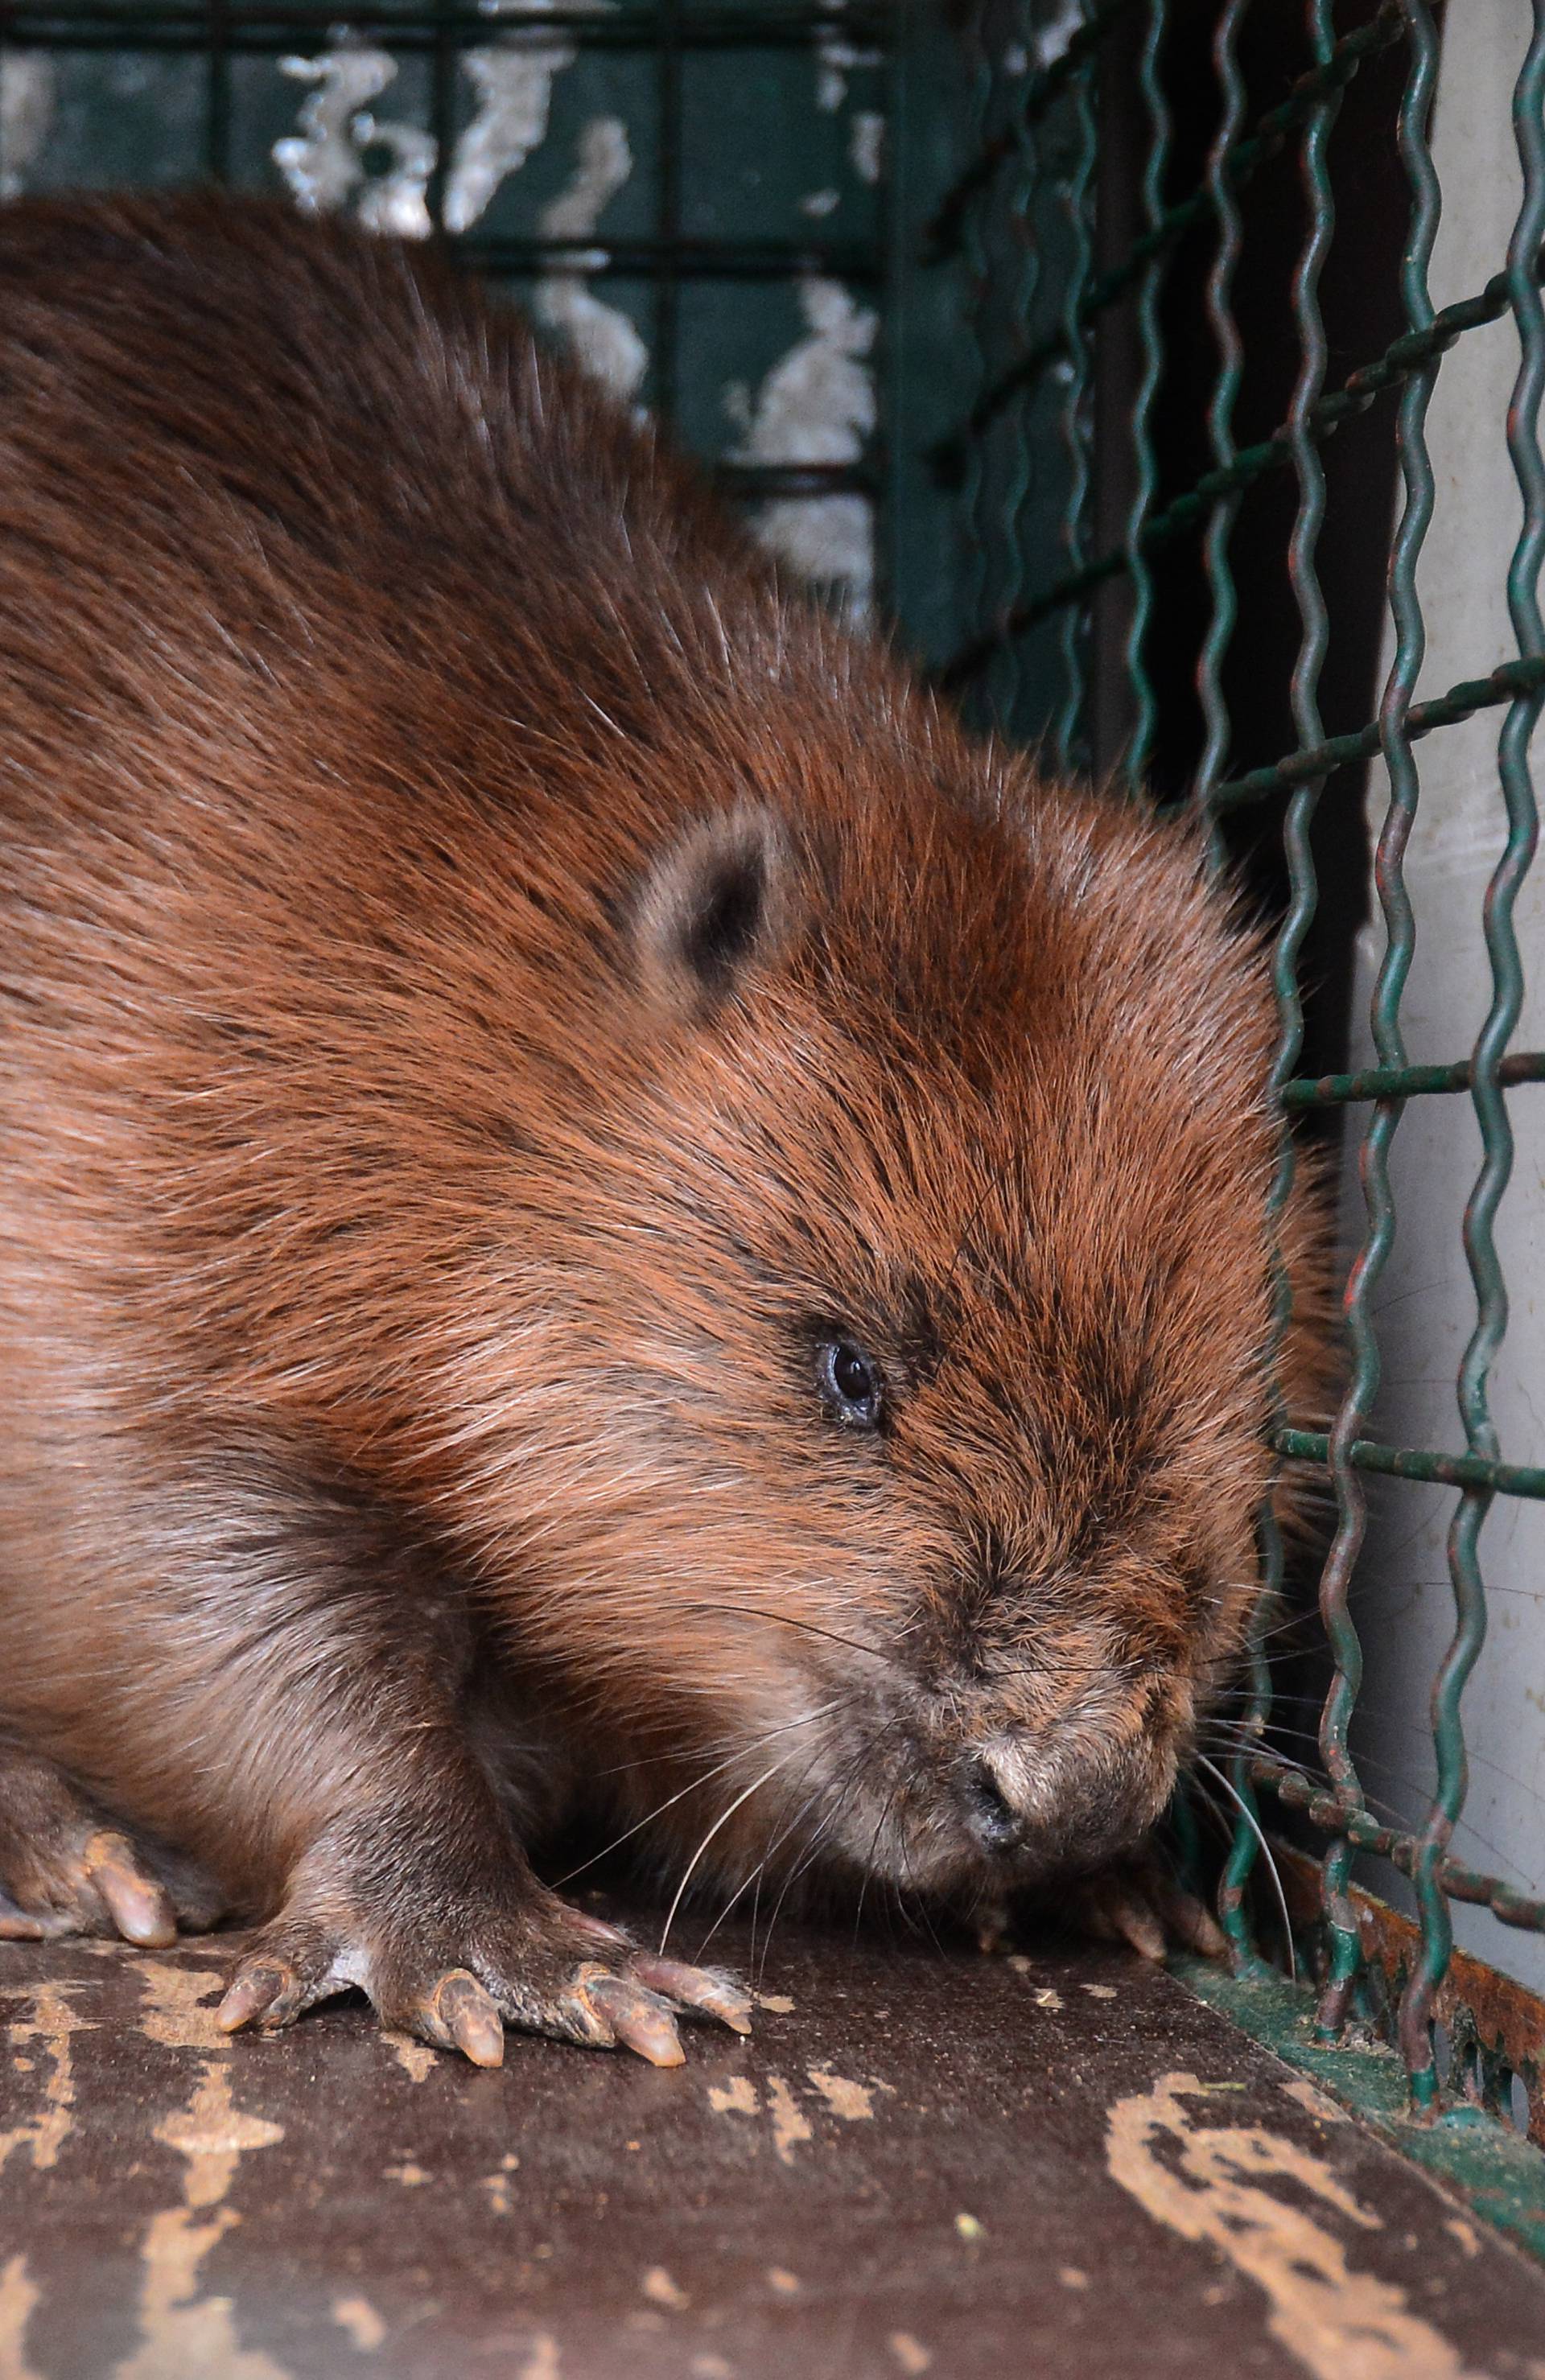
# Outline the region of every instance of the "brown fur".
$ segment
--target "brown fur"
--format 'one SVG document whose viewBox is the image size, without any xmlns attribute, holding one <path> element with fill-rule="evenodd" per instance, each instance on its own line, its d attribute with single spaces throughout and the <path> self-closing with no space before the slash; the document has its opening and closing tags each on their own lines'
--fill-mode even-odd
<svg viewBox="0 0 1545 2380">
<path fill-rule="evenodd" d="M 23 204 L 0 216 L 0 1324 L 7 1418 L 0 1458 L 0 1709 L 15 1733 L 124 1816 L 207 1863 L 240 1907 L 355 1912 L 356 1931 L 467 1907 L 546 1816 L 588 1793 L 627 1825 L 680 1793 L 645 1834 L 682 1864 L 719 1818 L 700 1876 L 821 1867 L 948 1891 L 1096 1864 L 1137 1839 L 1159 1810 L 1250 1609 L 1267 1398 L 1271 1024 L 1259 960 L 1204 878 L 1195 840 L 967 738 L 887 657 L 776 591 L 769 570 L 655 442 L 423 256 L 253 207 L 202 200 Z M 821 1405 L 813 1354 L 829 1331 L 862 1343 L 884 1374 L 885 1428 L 846 1428 Z M 984 1747 L 1022 1840 L 994 1860 L 970 1824 Z M 1300 1402 L 1318 1360 L 1308 1325 L 1289 1350 Z M 1306 1281 L 1316 1227 L 1299 1206 L 1289 1234 Z"/>
</svg>

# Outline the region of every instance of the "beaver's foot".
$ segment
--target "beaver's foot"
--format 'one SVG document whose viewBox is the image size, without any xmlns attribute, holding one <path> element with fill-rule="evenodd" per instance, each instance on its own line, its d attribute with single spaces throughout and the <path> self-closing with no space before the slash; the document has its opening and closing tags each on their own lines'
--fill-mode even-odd
<svg viewBox="0 0 1545 2380">
<path fill-rule="evenodd" d="M 437 2047 L 457 2049 L 481 2067 L 503 2063 L 505 2024 L 591 2047 L 627 2047 L 655 2066 L 677 2066 L 685 2056 L 675 2020 L 679 2012 L 710 2016 L 739 2033 L 749 2032 L 751 1998 L 731 1975 L 645 1954 L 621 1929 L 572 1909 L 541 1886 L 523 1866 L 514 1876 L 454 1892 L 397 1877 L 387 1889 L 298 1880 L 281 1913 L 249 1941 L 216 2014 L 230 2032 L 254 2022 L 264 2032 L 289 2025 L 309 2007 L 352 1985 L 366 1991 L 384 2028 L 418 2035 Z"/>
<path fill-rule="evenodd" d="M 52 1763 L 0 1737 L 0 1939 L 40 1941 L 72 1935 L 117 1937 L 141 1947 L 161 1947 L 174 1942 L 179 1930 L 204 1931 L 221 1915 L 221 1898 L 210 1878 L 199 1867 L 104 1810 Z"/>
<path fill-rule="evenodd" d="M 1044 1889 L 1031 1899 L 994 1900 L 974 1913 L 978 1946 L 987 1955 L 1015 1950 L 1028 1931 L 1033 1939 L 1047 1923 L 1083 1937 L 1110 1942 L 1124 1941 L 1143 1957 L 1162 1964 L 1173 1949 L 1186 1949 L 1218 1960 L 1228 1955 L 1224 1935 L 1202 1903 L 1177 1881 L 1156 1852 L 1143 1852 L 1076 1884 Z"/>
<path fill-rule="evenodd" d="M 1081 1883 L 1073 1889 L 1065 1914 L 1077 1931 L 1101 1940 L 1124 1940 L 1143 1957 L 1162 1964 L 1172 1948 L 1188 1949 L 1211 1959 L 1225 1958 L 1228 1945 L 1220 1928 L 1201 1901 L 1175 1880 L 1155 1854 L 1140 1854 Z"/>
</svg>

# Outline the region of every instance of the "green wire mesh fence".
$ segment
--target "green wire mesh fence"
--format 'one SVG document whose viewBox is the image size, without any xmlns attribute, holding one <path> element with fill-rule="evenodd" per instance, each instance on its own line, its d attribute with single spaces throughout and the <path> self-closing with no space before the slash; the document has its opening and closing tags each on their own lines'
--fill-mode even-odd
<svg viewBox="0 0 1545 2380">
<path fill-rule="evenodd" d="M 1222 1910 L 1241 1967 L 1257 1960 L 1248 1889 L 1269 1807 L 1321 1843 L 1323 2032 L 1365 2004 L 1354 1873 L 1371 1857 L 1405 1877 L 1420 1929 L 1397 2024 L 1417 2101 L 1435 2099 L 1432 2008 L 1452 1953 L 1452 1904 L 1478 1904 L 1520 1938 L 1545 1934 L 1545 1898 L 1459 1855 L 1467 1765 L 1460 1701 L 1488 1621 L 1479 1535 L 1494 1504 L 1545 1499 L 1545 1465 L 1505 1456 L 1492 1394 L 1510 1312 L 1499 1230 L 1515 1146 L 1508 1093 L 1545 1079 L 1545 1052 L 1514 1048 L 1525 991 L 1515 911 L 1536 839 L 1529 744 L 1545 698 L 1545 468 L 1538 431 L 1545 375 L 1545 0 L 1466 0 L 1472 21 L 1513 22 L 1517 204 L 1510 234 L 1444 304 L 1431 295 L 1442 202 L 1432 121 L 1446 30 L 1439 0 L 621 0 L 546 7 L 521 0 L 113 0 L 0 5 L 0 188 L 204 180 L 277 188 L 394 230 L 444 236 L 627 395 L 673 420 L 786 561 L 860 611 L 876 591 L 970 712 L 1040 747 L 1056 768 L 1120 774 L 1204 814 L 1217 855 L 1245 868 L 1274 919 L 1284 1200 L 1306 1139 L 1349 1148 L 1348 1389 L 1328 1432 L 1279 1427 L 1278 1453 L 1320 1471 L 1335 1515 L 1318 1589 L 1323 1657 L 1309 1761 L 1272 1709 L 1271 1615 L 1293 1585 L 1273 1536 L 1235 1791 L 1246 1806 L 1223 1877 Z M 1441 373 L 1508 324 L 1517 347 L 1505 443 L 1514 497 L 1504 648 L 1465 644 L 1451 683 L 1423 680 L 1436 613 L 1417 583 L 1437 501 L 1428 421 Z M 1454 1352 L 1463 1445 L 1390 1429 L 1384 1310 L 1413 1114 L 1470 1112 L 1477 1144 L 1461 1230 L 1469 1303 Z M 1476 1031 L 1413 1059 L 1408 991 L 1419 922 L 1408 879 L 1427 757 L 1488 718 L 1501 728 L 1489 782 L 1499 842 L 1470 929 L 1490 985 Z M 1453 1500 L 1428 1771 L 1393 1810 L 1370 1789 L 1362 1586 L 1370 1554 L 1405 1542 L 1394 1488 Z M 1371 884 L 1380 930 L 1361 971 L 1348 963 Z M 1408 1289 L 1419 1345 L 1430 1309 L 1418 1279 Z M 1383 812 L 1364 836 L 1363 775 Z"/>
<path fill-rule="evenodd" d="M 1279 1454 L 1323 1467 L 1335 1512 L 1318 1595 L 1330 1662 L 1312 1766 L 1290 1757 L 1271 1732 L 1268 1634 L 1283 1585 L 1283 1551 L 1271 1536 L 1247 1733 L 1231 1781 L 1245 1805 L 1225 1878 L 1223 1912 L 1242 1966 L 1255 1958 L 1243 1891 L 1260 1852 L 1256 1820 L 1265 1792 L 1320 1830 L 1323 1963 L 1317 2023 L 1331 2038 L 1352 2009 L 1362 1961 L 1352 1865 L 1372 1853 L 1408 1879 L 1420 1928 L 1396 2027 L 1418 2107 L 1437 2098 L 1432 2010 L 1453 1949 L 1452 1902 L 1480 1904 L 1510 1928 L 1545 1932 L 1545 1899 L 1466 1863 L 1450 1849 L 1467 1791 L 1462 1698 L 1488 1625 L 1479 1535 L 1495 1500 L 1545 1496 L 1545 1463 L 1504 1460 L 1491 1389 L 1510 1311 L 1496 1223 L 1515 1159 L 1508 1091 L 1541 1079 L 1545 1055 L 1512 1048 L 1526 989 L 1515 910 L 1537 844 L 1529 745 L 1545 695 L 1539 577 L 1545 552 L 1545 470 L 1539 436 L 1545 346 L 1539 285 L 1545 223 L 1545 4 L 1514 8 L 1520 57 L 1511 103 L 1521 192 L 1508 245 L 1478 288 L 1437 308 L 1429 283 L 1442 200 L 1430 131 L 1443 26 L 1429 0 L 1275 10 L 1264 50 L 1248 0 L 1190 9 L 1165 0 L 1111 0 L 1064 9 L 987 3 L 973 16 L 976 147 L 933 218 L 933 253 L 956 259 L 969 291 L 980 385 L 934 463 L 959 489 L 979 561 L 967 627 L 939 674 L 972 707 L 1044 742 L 1061 765 L 1114 768 L 1199 807 L 1220 852 L 1242 850 L 1238 823 L 1266 809 L 1281 852 L 1273 973 L 1281 1025 L 1275 1089 L 1290 1120 L 1275 1196 L 1286 1197 L 1304 1125 L 1354 1131 L 1361 1193 L 1344 1285 L 1350 1378 L 1328 1433 L 1280 1427 Z M 1429 627 L 1417 576 L 1435 509 L 1428 412 L 1449 351 L 1502 317 L 1515 324 L 1517 355 L 1505 436 L 1517 497 L 1505 585 L 1514 649 L 1489 670 L 1417 700 Z M 1398 1222 L 1391 1152 L 1410 1102 L 1466 1093 L 1479 1146 L 1459 1230 L 1472 1289 L 1456 1372 L 1462 1449 L 1382 1442 L 1370 1425 L 1381 1393 L 1380 1295 Z M 1430 1690 L 1433 1768 L 1424 1801 L 1403 1823 L 1375 1810 L 1354 1734 L 1364 1668 L 1355 1584 L 1369 1526 L 1369 1475 L 1456 1490 L 1446 1545 L 1452 1616 Z M 1470 932 L 1489 961 L 1490 997 L 1468 1052 L 1412 1063 L 1402 1014 L 1418 925 L 1405 870 L 1421 787 L 1417 745 L 1483 711 L 1499 721 L 1491 783 L 1498 845 Z M 1307 1073 L 1303 960 L 1327 870 L 1316 818 L 1329 780 L 1350 814 L 1367 762 L 1381 762 L 1388 793 L 1369 858 L 1381 929 L 1368 1001 L 1367 1063 L 1349 1073 L 1333 1032 L 1315 1037 L 1321 1073 Z M 1388 504 L 1376 562 L 1388 565 L 1383 681 L 1353 725 L 1327 725 L 1327 467 L 1332 435 L 1374 407 L 1379 429 L 1362 456 Z M 1374 344 L 1343 298 L 1334 364 L 1321 287 L 1337 241 L 1337 203 L 1378 141 L 1401 182 L 1383 195 L 1384 238 L 1357 261 L 1398 308 L 1392 334 Z M 1281 253 L 1265 266 L 1290 362 L 1277 420 L 1240 434 L 1241 395 L 1254 351 L 1239 320 L 1260 194 Z M 1256 765 L 1240 766 L 1245 686 L 1228 668 L 1246 605 L 1273 571 L 1284 576 L 1295 616 L 1252 648 L 1251 671 L 1270 661 L 1285 683 L 1285 710 Z M 1336 128 L 1358 78 L 1378 79 L 1377 109 L 1338 155 Z M 1342 942 L 1356 926 L 1363 861 L 1341 845 Z M 1186 618 L 1178 639 L 1155 632 L 1168 588 Z M 1291 503 L 1251 514 L 1251 500 L 1280 474 Z M 1466 38 L 1500 39 L 1502 11 L 1480 9 Z M 1178 696 L 1190 722 L 1164 744 Z"/>
</svg>

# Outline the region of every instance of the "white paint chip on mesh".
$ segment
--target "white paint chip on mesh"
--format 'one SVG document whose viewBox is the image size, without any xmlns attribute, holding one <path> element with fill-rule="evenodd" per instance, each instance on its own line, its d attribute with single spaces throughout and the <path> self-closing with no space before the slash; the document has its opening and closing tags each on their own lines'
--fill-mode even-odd
<svg viewBox="0 0 1545 2380">
<path fill-rule="evenodd" d="M 367 103 L 383 94 L 397 76 L 397 64 L 387 52 L 359 42 L 346 30 L 337 33 L 330 49 L 317 56 L 287 55 L 278 61 L 286 76 L 314 86 L 299 109 L 299 132 L 275 141 L 272 154 L 299 206 L 308 212 L 334 212 L 351 206 L 359 220 L 371 229 L 408 237 L 426 237 L 432 228 L 426 195 L 437 155 L 433 137 L 419 127 L 374 115 Z M 385 172 L 371 176 L 364 159 L 371 148 L 385 149 L 392 161 Z"/>
<path fill-rule="evenodd" d="M 799 298 L 808 331 L 768 372 L 753 400 L 737 391 L 726 392 L 726 407 L 744 417 L 747 431 L 733 459 L 763 464 L 841 463 L 858 460 L 877 419 L 872 370 L 865 359 L 872 347 L 878 320 L 838 283 L 813 276 L 800 284 Z M 851 618 L 864 618 L 873 599 L 873 515 L 868 498 L 852 492 L 777 500 L 766 504 L 755 522 L 756 536 L 797 575 L 834 591 Z"/>
<path fill-rule="evenodd" d="M 427 237 L 432 228 L 426 193 L 439 154 L 432 134 L 420 127 L 375 115 L 369 107 L 397 77 L 397 63 L 387 51 L 365 43 L 345 28 L 335 33 L 325 53 L 280 58 L 281 72 L 315 86 L 300 108 L 298 132 L 275 142 L 273 155 L 298 201 L 310 212 L 351 209 L 369 227 L 410 237 Z M 578 58 L 577 45 L 558 34 L 522 29 L 463 53 L 459 64 L 477 102 L 471 118 L 458 137 L 447 165 L 444 207 L 446 228 L 465 233 L 482 216 L 503 181 L 518 171 L 548 135 L 553 81 Z M 371 146 L 386 149 L 392 162 L 380 176 L 368 173 L 364 154 Z"/>
<path fill-rule="evenodd" d="M 878 51 L 857 47 L 838 35 L 827 33 L 819 38 L 817 48 L 816 106 L 824 113 L 836 113 L 847 95 L 847 75 L 855 69 L 877 66 L 881 62 Z"/>
<path fill-rule="evenodd" d="M 426 197 L 437 153 L 431 134 L 372 110 L 398 73 L 394 57 L 343 30 L 319 56 L 281 58 L 282 72 L 312 86 L 300 108 L 298 131 L 274 143 L 274 157 L 300 206 L 310 212 L 348 211 L 371 228 L 420 238 L 432 229 Z M 769 370 L 753 398 L 736 391 L 746 436 L 734 459 L 774 465 L 857 461 L 876 421 L 874 384 L 869 363 L 877 321 L 837 283 L 812 276 L 798 290 L 808 331 Z M 475 112 L 458 140 L 444 177 L 446 228 L 463 233 L 481 217 L 503 182 L 520 170 L 549 136 L 554 80 L 577 59 L 577 46 L 558 34 L 522 28 L 466 52 L 460 64 L 478 98 Z M 873 516 L 869 499 L 855 492 L 772 500 L 756 516 L 754 532 L 793 574 L 830 590 L 856 621 L 869 613 L 873 589 Z M 606 259 L 600 248 L 581 251 L 536 281 L 529 302 L 539 324 L 564 336 L 581 366 L 625 401 L 635 398 L 648 370 L 649 347 L 628 314 L 594 295 L 590 279 Z M 619 117 L 603 115 L 582 128 L 574 174 L 537 218 L 540 236 L 554 241 L 585 241 L 634 168 L 627 127 Z M 829 36 L 819 48 L 817 101 L 828 112 L 843 105 L 850 70 L 874 63 L 873 55 Z M 859 110 L 851 122 L 848 162 L 860 179 L 873 184 L 881 172 L 884 127 L 878 113 Z M 803 210 L 816 219 L 835 209 L 840 194 L 828 188 L 809 194 Z M 385 172 L 370 173 L 365 153 L 373 146 L 388 153 Z"/>
<path fill-rule="evenodd" d="M 642 382 L 649 361 L 648 347 L 629 315 L 595 297 L 587 285 L 587 273 L 606 261 L 603 249 L 578 258 L 569 270 L 547 273 L 536 284 L 532 297 L 532 311 L 543 326 L 563 332 L 580 365 L 622 399 L 632 398 Z M 626 125 L 617 117 L 593 117 L 580 135 L 578 164 L 568 186 L 541 212 L 541 235 L 550 239 L 581 239 L 593 231 L 605 207 L 628 178 L 633 165 Z"/>
<path fill-rule="evenodd" d="M 1060 60 L 1067 52 L 1076 34 L 1080 30 L 1084 21 L 1082 0 L 1064 0 L 1048 20 L 1033 31 L 1031 38 L 1036 64 L 1043 70 Z"/>
<path fill-rule="evenodd" d="M 882 167 L 884 134 L 884 118 L 877 111 L 855 111 L 852 120 L 849 152 L 850 161 L 856 173 L 862 181 L 870 186 L 878 184 Z"/>
<path fill-rule="evenodd" d="M 56 103 L 56 79 L 53 58 L 42 51 L 9 51 L 0 57 L 0 200 L 17 197 L 24 188 L 26 174 L 42 151 L 53 128 Z"/>
<path fill-rule="evenodd" d="M 299 110 L 299 131 L 274 143 L 274 157 L 298 203 L 310 212 L 348 210 L 372 229 L 421 238 L 432 230 L 426 195 L 437 155 L 429 133 L 377 116 L 369 107 L 395 79 L 397 65 L 387 52 L 362 43 L 345 30 L 320 56 L 281 58 L 282 72 L 314 86 Z M 460 64 L 478 98 L 475 112 L 455 145 L 445 179 L 444 219 L 450 232 L 464 233 L 481 217 L 500 187 L 548 138 L 554 81 L 578 55 L 576 45 L 555 34 L 522 30 L 465 53 Z M 530 303 L 537 321 L 565 336 L 581 365 L 625 400 L 636 395 L 648 365 L 648 347 L 628 315 L 593 296 L 587 279 L 606 259 L 601 250 L 580 255 L 537 281 Z M 539 215 L 539 231 L 549 240 L 580 240 L 594 230 L 607 203 L 631 175 L 632 158 L 626 127 L 619 118 L 601 115 L 582 128 L 574 176 Z M 371 145 L 385 147 L 393 161 L 384 175 L 370 175 L 364 154 Z"/>
<path fill-rule="evenodd" d="M 462 68 L 478 96 L 477 111 L 459 139 L 446 177 L 444 217 L 450 232 L 463 233 L 481 218 L 502 183 L 520 169 L 548 136 L 553 85 L 558 75 L 576 63 L 578 45 L 559 34 L 529 30 L 511 32 L 463 55 Z M 598 10 L 606 0 L 577 0 L 577 5 Z M 531 0 L 534 6 L 551 6 L 553 0 Z M 501 13 L 495 6 L 485 10 L 493 18 Z"/>
</svg>

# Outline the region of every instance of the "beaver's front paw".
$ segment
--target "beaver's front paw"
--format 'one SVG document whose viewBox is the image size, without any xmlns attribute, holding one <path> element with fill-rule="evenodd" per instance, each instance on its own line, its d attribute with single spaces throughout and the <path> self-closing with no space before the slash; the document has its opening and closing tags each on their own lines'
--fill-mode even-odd
<svg viewBox="0 0 1545 2380">
<path fill-rule="evenodd" d="M 1034 1897 L 990 1901 L 973 1914 L 979 1948 L 988 1955 L 1014 1950 L 1023 1938 L 1036 1939 L 1046 1925 L 1087 1938 L 1110 1942 L 1122 1941 L 1154 1963 L 1163 1963 L 1172 1949 L 1190 1949 L 1214 1960 L 1228 1956 L 1225 1937 L 1203 1904 L 1178 1881 L 1157 1852 L 1141 1852 L 1094 1875 L 1058 1888 L 1047 1887 Z"/>
<path fill-rule="evenodd" d="M 1162 1964 L 1172 1947 L 1188 1949 L 1210 1959 L 1226 1957 L 1227 1940 L 1204 1905 L 1166 1871 L 1157 1854 L 1139 1854 L 1078 1884 L 1071 1893 L 1065 1914 L 1076 1929 L 1098 1939 L 1123 1940 L 1145 1958 Z"/>
<path fill-rule="evenodd" d="M 492 1885 L 484 1895 L 439 1895 L 422 1888 L 395 1895 L 383 1906 L 378 1896 L 326 1895 L 303 1887 L 244 1949 L 216 2017 L 231 2032 L 254 2022 L 264 2031 L 286 2026 L 314 2003 L 354 1985 L 366 1990 L 384 2026 L 463 2053 L 481 2067 L 503 2062 L 505 2024 L 594 2047 L 626 2046 L 658 2067 L 681 2064 L 685 2055 L 675 2019 L 681 2010 L 712 2017 L 738 2033 L 749 2032 L 751 1998 L 730 1975 L 649 1955 L 636 1948 L 623 1930 L 576 1911 L 537 1884 L 529 1872 L 503 1889 Z"/>
<path fill-rule="evenodd" d="M 143 1948 L 172 1944 L 180 1929 L 204 1931 L 216 1921 L 223 1904 L 214 1885 L 196 1866 L 105 1811 L 52 1763 L 0 1738 L 0 1939 L 42 1940 L 68 1935 L 114 1936 Z"/>
</svg>

